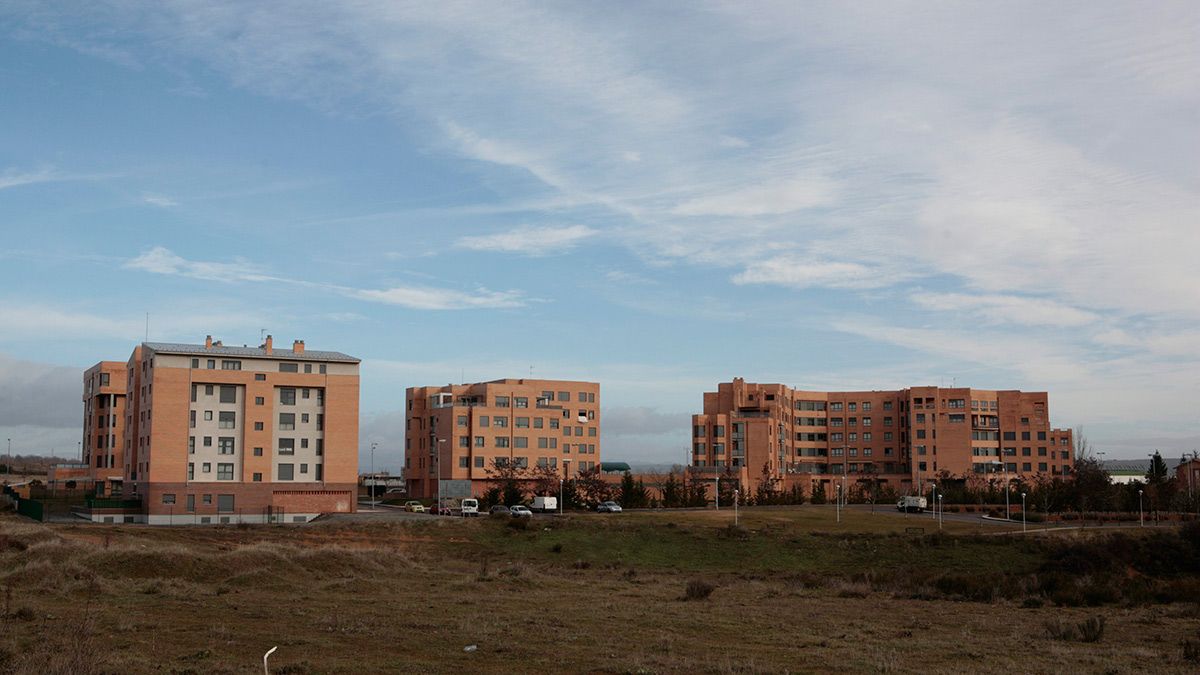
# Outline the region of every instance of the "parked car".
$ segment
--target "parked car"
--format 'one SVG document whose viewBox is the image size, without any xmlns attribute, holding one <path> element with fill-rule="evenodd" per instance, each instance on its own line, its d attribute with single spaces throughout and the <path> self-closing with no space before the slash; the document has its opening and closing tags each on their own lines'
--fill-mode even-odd
<svg viewBox="0 0 1200 675">
<path fill-rule="evenodd" d="M 424 506 L 421 502 L 414 500 L 408 500 L 404 506 L 404 510 L 408 512 L 420 513 L 424 513 L 426 510 Z"/>
<path fill-rule="evenodd" d="M 622 512 L 622 507 L 614 501 L 605 501 L 597 506 L 597 512 L 604 513 L 618 513 Z"/>
<path fill-rule="evenodd" d="M 505 505 L 501 504 L 497 504 L 490 507 L 489 513 L 494 514 L 510 514 L 510 509 Z"/>
<path fill-rule="evenodd" d="M 530 517 L 533 515 L 529 508 L 523 505 L 516 505 L 509 507 L 510 514 L 514 517 Z"/>
<path fill-rule="evenodd" d="M 464 517 L 474 517 L 479 515 L 478 506 L 478 501 L 473 498 L 464 498 L 460 504 L 460 514 Z"/>
</svg>

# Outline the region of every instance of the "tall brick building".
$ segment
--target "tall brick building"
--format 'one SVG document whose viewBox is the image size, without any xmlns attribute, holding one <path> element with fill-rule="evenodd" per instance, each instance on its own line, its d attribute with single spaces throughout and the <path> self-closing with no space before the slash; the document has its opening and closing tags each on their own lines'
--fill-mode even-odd
<svg viewBox="0 0 1200 675">
<path fill-rule="evenodd" d="M 83 403 L 84 413 L 81 464 L 88 466 L 88 483 L 95 482 L 97 494 L 107 494 L 119 489 L 123 480 L 126 415 L 126 364 L 118 361 L 102 361 L 85 371 L 83 378 Z"/>
<path fill-rule="evenodd" d="M 727 468 L 750 490 L 766 476 L 785 488 L 799 481 L 806 490 L 823 490 L 829 495 L 839 483 L 854 484 L 866 476 L 902 494 L 921 491 L 930 479 L 943 474 L 955 477 L 1002 475 L 1032 477 L 1070 474 L 1074 463 L 1072 431 L 1051 428 L 1046 392 L 999 391 L 964 388 L 916 387 L 891 391 L 823 392 L 797 390 L 780 384 L 752 384 L 738 378 L 704 394 L 703 414 L 693 415 L 692 468 L 702 473 L 723 473 Z"/>
<path fill-rule="evenodd" d="M 407 388 L 406 397 L 405 477 L 409 496 L 421 498 L 436 497 L 440 475 L 443 496 L 479 495 L 489 487 L 494 461 L 532 468 L 540 466 L 559 470 L 564 477 L 585 469 L 598 469 L 601 451 L 599 383 L 525 379 L 503 379 L 481 383 Z"/>
<path fill-rule="evenodd" d="M 202 344 L 142 343 L 119 374 L 126 393 L 123 448 L 99 461 L 122 463 L 122 500 L 139 502 L 135 513 L 94 508 L 93 520 L 118 519 L 162 523 L 302 522 L 326 512 L 354 511 L 357 479 L 359 359 L 337 352 L 306 350 L 303 341 L 295 341 L 290 349 L 275 350 L 271 336 L 258 348 L 224 346 L 210 337 Z"/>
</svg>

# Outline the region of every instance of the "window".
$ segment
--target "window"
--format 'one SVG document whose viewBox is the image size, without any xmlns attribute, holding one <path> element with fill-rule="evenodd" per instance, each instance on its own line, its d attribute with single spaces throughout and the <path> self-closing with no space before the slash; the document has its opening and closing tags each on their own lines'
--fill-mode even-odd
<svg viewBox="0 0 1200 675">
<path fill-rule="evenodd" d="M 519 408 L 528 408 L 528 397 L 514 397 L 514 407 Z"/>
<path fill-rule="evenodd" d="M 236 413 L 228 411 L 220 411 L 218 415 L 219 421 L 218 428 L 227 429 L 234 429 L 236 426 Z"/>
<path fill-rule="evenodd" d="M 316 448 L 315 453 L 318 457 L 323 455 L 323 439 L 318 438 L 316 441 Z"/>
<path fill-rule="evenodd" d="M 214 393 L 214 385 L 208 384 L 210 385 L 205 385 L 205 395 L 208 396 L 212 396 Z"/>
<path fill-rule="evenodd" d="M 544 419 L 539 417 L 535 417 L 537 418 L 533 418 L 533 428 L 539 428 L 537 429 L 543 428 L 544 424 Z"/>
<path fill-rule="evenodd" d="M 500 417 L 498 416 L 493 418 L 494 426 L 498 428 L 506 428 L 508 425 L 508 417 Z"/>
<path fill-rule="evenodd" d="M 302 399 L 306 400 L 310 398 L 310 389 L 304 387 L 301 391 L 302 395 Z"/>
<path fill-rule="evenodd" d="M 187 480 L 194 480 L 195 467 L 194 463 L 189 462 L 187 466 Z"/>
<path fill-rule="evenodd" d="M 549 429 L 558 429 L 560 426 L 560 420 L 556 418 L 549 418 Z"/>
<path fill-rule="evenodd" d="M 847 411 L 850 412 L 855 412 L 857 409 L 857 403 L 853 402 L 851 402 L 847 404 Z"/>
<path fill-rule="evenodd" d="M 255 482 L 261 482 L 262 480 L 262 473 L 260 472 L 254 472 L 252 475 L 252 481 Z"/>
<path fill-rule="evenodd" d="M 466 415 L 459 415 L 456 419 L 456 425 L 462 427 L 467 426 L 468 419 Z"/>
<path fill-rule="evenodd" d="M 235 439 L 232 437 L 218 437 L 218 454 L 225 455 L 230 455 L 234 454 L 234 447 Z"/>
<path fill-rule="evenodd" d="M 484 468 L 484 459 L 481 455 L 474 458 L 474 466 L 477 468 Z"/>
<path fill-rule="evenodd" d="M 207 421 L 212 421 L 213 417 L 212 411 L 204 411 L 204 420 Z"/>
<path fill-rule="evenodd" d="M 948 419 L 949 423 L 965 423 L 965 414 L 949 414 Z"/>
<path fill-rule="evenodd" d="M 235 500 L 234 495 L 217 495 L 217 508 L 218 512 L 233 512 L 235 507 Z"/>
<path fill-rule="evenodd" d="M 459 464 L 459 468 L 469 468 L 469 458 L 466 456 L 460 456 L 458 464 Z"/>
<path fill-rule="evenodd" d="M 510 407 L 510 401 L 509 397 L 505 396 L 496 396 L 495 399 L 495 406 L 498 407 L 506 408 Z"/>
<path fill-rule="evenodd" d="M 279 372 L 294 373 L 298 372 L 298 363 L 279 363 Z"/>
<path fill-rule="evenodd" d="M 303 449 L 307 449 L 309 446 L 309 439 L 307 438 L 301 438 L 300 440 L 301 446 L 299 446 Z"/>
<path fill-rule="evenodd" d="M 234 474 L 233 463 L 218 463 L 217 476 L 217 480 L 233 480 Z"/>
<path fill-rule="evenodd" d="M 241 370 L 241 362 L 234 360 L 222 360 L 221 365 L 221 370 Z"/>
<path fill-rule="evenodd" d="M 256 456 L 262 456 L 263 454 L 263 448 L 261 447 L 257 447 L 253 448 L 253 455 Z"/>
<path fill-rule="evenodd" d="M 925 415 L 924 413 L 920 413 L 916 415 L 916 423 L 920 424 L 924 424 L 925 422 Z"/>
<path fill-rule="evenodd" d="M 307 413 L 302 413 L 301 416 L 301 423 L 305 424 L 309 423 L 309 414 Z"/>
<path fill-rule="evenodd" d="M 204 494 L 202 497 L 202 503 L 210 506 L 213 502 L 211 494 Z"/>
<path fill-rule="evenodd" d="M 501 448 L 505 448 L 510 447 L 508 437 L 495 437 L 495 447 Z"/>
<path fill-rule="evenodd" d="M 188 440 L 188 454 L 195 454 L 195 437 L 191 436 Z"/>
<path fill-rule="evenodd" d="M 280 403 L 284 405 L 295 405 L 296 401 L 296 388 L 279 388 L 280 396 Z"/>
<path fill-rule="evenodd" d="M 872 418 L 870 417 L 863 417 L 862 420 L 862 426 L 871 426 L 872 422 Z"/>
<path fill-rule="evenodd" d="M 524 448 L 528 447 L 528 438 L 523 436 L 517 436 L 513 438 L 514 448 Z"/>
<path fill-rule="evenodd" d="M 192 358 L 191 361 L 191 366 L 194 370 L 199 368 L 199 359 L 197 358 Z"/>
<path fill-rule="evenodd" d="M 557 391 L 557 400 L 560 402 L 570 402 L 570 393 L 566 391 Z"/>
<path fill-rule="evenodd" d="M 295 430 L 295 413 L 279 413 L 279 430 Z"/>
<path fill-rule="evenodd" d="M 327 366 L 324 364 L 320 364 L 318 368 L 319 375 L 320 374 L 326 374 L 327 372 Z"/>
<path fill-rule="evenodd" d="M 1038 431 L 1040 432 L 1037 432 L 1037 440 L 1042 441 L 1046 440 L 1046 432 L 1042 431 Z M 1065 445 L 1065 438 L 1063 444 Z"/>
<path fill-rule="evenodd" d="M 294 465 L 289 463 L 285 464 L 279 464 L 277 471 L 277 480 L 294 480 Z"/>
<path fill-rule="evenodd" d="M 549 442 L 548 444 L 549 439 L 545 437 L 538 437 L 538 449 L 549 449 Z"/>
<path fill-rule="evenodd" d="M 1003 434 L 1003 440 L 1008 441 L 1016 441 L 1016 432 L 1006 431 Z"/>
<path fill-rule="evenodd" d="M 490 423 L 490 417 L 485 415 L 484 416 L 480 416 L 478 420 L 479 426 L 484 427 L 488 427 Z"/>
<path fill-rule="evenodd" d="M 207 369 L 215 369 L 215 361 L 214 359 L 211 359 L 207 360 Z M 146 364 L 143 364 L 143 368 L 144 366 Z"/>
<path fill-rule="evenodd" d="M 203 446 L 206 447 L 211 447 L 212 445 L 212 437 L 210 436 L 207 436 L 203 437 Z"/>
<path fill-rule="evenodd" d="M 168 494 L 164 493 L 162 496 L 162 503 L 165 504 L 174 505 L 176 502 L 176 498 L 175 494 Z"/>
<path fill-rule="evenodd" d="M 283 455 L 293 455 L 295 447 L 295 439 L 291 438 L 280 438 L 278 441 L 278 454 Z"/>
<path fill-rule="evenodd" d="M 470 436 L 458 436 L 458 447 L 463 448 L 470 448 Z"/>
<path fill-rule="evenodd" d="M 211 463 L 207 462 L 201 464 L 201 469 L 202 473 L 211 473 Z"/>
<path fill-rule="evenodd" d="M 1022 440 L 1026 441 L 1031 440 L 1031 433 L 1027 431 L 1022 431 L 1021 434 L 1021 440 Z"/>
<path fill-rule="evenodd" d="M 477 436 L 473 438 L 475 447 L 480 448 L 485 447 L 485 437 L 481 436 Z"/>
<path fill-rule="evenodd" d="M 515 420 L 515 426 L 518 428 L 527 428 L 531 425 L 528 417 L 516 417 Z"/>
<path fill-rule="evenodd" d="M 843 410 L 843 404 L 840 402 L 835 402 L 830 405 L 830 410 L 839 412 Z"/>
<path fill-rule="evenodd" d="M 300 466 L 300 474 L 307 474 L 308 472 L 308 464 L 306 463 L 302 463 L 298 466 Z"/>
<path fill-rule="evenodd" d="M 263 431 L 264 429 L 264 423 L 260 421 L 254 423 L 254 430 L 257 431 Z"/>
</svg>

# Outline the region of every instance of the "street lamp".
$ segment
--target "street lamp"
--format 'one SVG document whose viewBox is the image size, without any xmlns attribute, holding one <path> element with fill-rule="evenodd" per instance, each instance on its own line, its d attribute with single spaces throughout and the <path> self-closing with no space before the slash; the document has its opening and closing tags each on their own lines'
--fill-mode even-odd
<svg viewBox="0 0 1200 675">
<path fill-rule="evenodd" d="M 944 508 L 943 499 L 944 495 L 940 494 L 937 496 L 938 502 L 938 518 L 939 530 L 942 530 L 944 522 Z"/>
<path fill-rule="evenodd" d="M 372 442 L 370 445 L 370 467 L 371 471 L 369 488 L 371 496 L 371 507 L 372 511 L 376 510 L 376 502 L 375 504 L 376 495 L 374 471 L 374 455 L 378 442 Z"/>
<path fill-rule="evenodd" d="M 835 497 L 835 504 L 836 522 L 840 523 L 841 504 L 842 494 L 842 486 L 835 483 L 837 493 Z"/>
<path fill-rule="evenodd" d="M 719 484 L 720 476 L 716 474 L 715 481 L 715 507 L 719 512 Z"/>
<path fill-rule="evenodd" d="M 436 439 L 437 442 L 435 446 L 436 456 L 435 469 L 437 477 L 437 515 L 443 515 L 442 511 L 441 488 L 442 477 L 440 470 L 440 466 L 441 444 L 445 443 L 447 439 Z"/>
<path fill-rule="evenodd" d="M 738 512 L 739 494 L 739 490 L 735 489 L 733 495 L 734 495 L 735 509 L 735 528 L 738 524 Z"/>
<path fill-rule="evenodd" d="M 564 480 L 560 477 L 560 486 L 558 503 L 559 507 L 559 512 L 561 516 L 563 513 L 563 488 Z"/>
<path fill-rule="evenodd" d="M 1022 491 L 1021 495 L 1022 499 L 1022 519 L 1023 535 L 1026 531 L 1026 493 Z"/>
<path fill-rule="evenodd" d="M 1142 503 L 1143 490 L 1139 489 L 1138 491 L 1139 499 L 1139 519 L 1140 527 L 1144 527 L 1144 519 Z"/>
</svg>

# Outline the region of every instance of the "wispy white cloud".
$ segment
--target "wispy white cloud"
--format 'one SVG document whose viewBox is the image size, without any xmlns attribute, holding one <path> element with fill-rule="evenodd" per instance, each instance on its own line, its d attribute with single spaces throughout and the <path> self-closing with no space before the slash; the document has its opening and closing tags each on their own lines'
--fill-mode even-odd
<svg viewBox="0 0 1200 675">
<path fill-rule="evenodd" d="M 733 282 L 740 285 L 753 284 L 772 284 L 798 288 L 821 287 L 858 289 L 877 288 L 894 284 L 900 280 L 900 275 L 893 271 L 877 268 L 854 262 L 825 261 L 797 255 L 785 255 L 747 264 L 746 268 L 732 277 Z"/>
<path fill-rule="evenodd" d="M 697 197 L 686 201 L 671 209 L 672 214 L 686 216 L 717 216 L 750 217 L 783 214 L 816 207 L 832 205 L 837 197 L 837 184 L 824 176 L 813 175 L 806 177 L 776 181 L 740 188 L 721 194 Z"/>
<path fill-rule="evenodd" d="M 51 181 L 58 179 L 58 175 L 52 169 L 41 169 L 33 171 L 21 171 L 10 168 L 0 173 L 0 190 L 32 184 Z"/>
<path fill-rule="evenodd" d="M 398 286 L 385 289 L 366 289 L 350 290 L 347 294 L 358 299 L 421 310 L 505 309 L 523 307 L 526 303 L 525 298 L 518 291 L 494 291 L 484 288 L 479 288 L 472 292 L 422 286 Z"/>
<path fill-rule="evenodd" d="M 562 227 L 548 226 L 544 227 L 524 226 L 511 230 L 492 234 L 461 237 L 456 241 L 456 246 L 470 250 L 515 253 L 530 256 L 543 256 L 560 254 L 568 251 L 583 241 L 596 235 L 598 231 L 583 225 L 571 225 Z"/>
<path fill-rule="evenodd" d="M 142 202 L 149 205 L 165 208 L 173 207 L 178 205 L 178 202 L 171 198 L 163 195 L 148 193 L 142 195 Z"/>
<path fill-rule="evenodd" d="M 1097 314 L 1045 298 L 1010 295 L 986 294 L 976 295 L 956 293 L 920 292 L 909 295 L 909 299 L 918 306 L 935 311 L 963 313 L 986 323 L 1005 323 L 1038 326 L 1080 327 L 1095 322 L 1101 317 Z"/>
<path fill-rule="evenodd" d="M 155 246 L 123 264 L 123 268 L 159 274 L 180 276 L 211 281 L 230 282 L 247 281 L 256 282 L 285 280 L 265 273 L 254 264 L 244 259 L 236 259 L 232 262 L 195 261 L 186 259 L 161 246 Z"/>
</svg>

